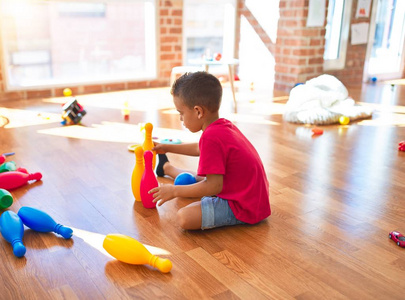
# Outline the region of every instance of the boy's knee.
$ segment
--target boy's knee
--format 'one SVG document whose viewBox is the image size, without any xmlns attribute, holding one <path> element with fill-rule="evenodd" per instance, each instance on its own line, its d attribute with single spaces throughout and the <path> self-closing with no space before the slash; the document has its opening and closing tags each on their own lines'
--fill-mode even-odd
<svg viewBox="0 0 405 300">
<path fill-rule="evenodd" d="M 196 230 L 201 229 L 201 208 L 200 203 L 193 203 L 189 205 L 180 209 L 177 213 L 177 221 L 180 226 L 184 229 L 189 230 Z"/>
<path fill-rule="evenodd" d="M 184 229 L 188 229 L 188 226 L 187 226 L 189 222 L 188 221 L 186 210 L 183 208 L 177 212 L 177 221 L 181 228 L 182 227 Z"/>
</svg>

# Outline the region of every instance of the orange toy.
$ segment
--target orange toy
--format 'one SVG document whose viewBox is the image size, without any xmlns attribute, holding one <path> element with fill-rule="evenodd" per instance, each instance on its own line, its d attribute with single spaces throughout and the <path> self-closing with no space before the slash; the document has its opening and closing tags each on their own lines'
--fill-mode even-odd
<svg viewBox="0 0 405 300">
<path fill-rule="evenodd" d="M 314 135 L 319 135 L 323 134 L 323 130 L 319 128 L 313 128 L 312 131 Z"/>
</svg>

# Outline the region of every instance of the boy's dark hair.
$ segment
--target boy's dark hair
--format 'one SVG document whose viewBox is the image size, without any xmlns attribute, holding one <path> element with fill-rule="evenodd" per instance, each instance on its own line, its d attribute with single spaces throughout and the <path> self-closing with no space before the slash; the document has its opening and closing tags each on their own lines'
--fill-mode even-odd
<svg viewBox="0 0 405 300">
<path fill-rule="evenodd" d="M 214 112 L 218 111 L 221 103 L 222 95 L 222 86 L 218 79 L 213 75 L 206 72 L 196 72 L 192 73 L 190 72 L 184 74 L 173 83 L 170 94 L 181 99 L 187 107 L 192 108 L 197 105 L 207 108 L 210 112 Z"/>
</svg>

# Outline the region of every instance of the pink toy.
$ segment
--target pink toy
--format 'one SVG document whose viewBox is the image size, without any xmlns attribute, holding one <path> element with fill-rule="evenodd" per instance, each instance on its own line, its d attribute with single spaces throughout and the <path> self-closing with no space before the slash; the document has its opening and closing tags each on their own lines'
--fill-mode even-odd
<svg viewBox="0 0 405 300">
<path fill-rule="evenodd" d="M 42 176 L 42 174 L 38 172 L 30 174 L 22 172 L 16 171 L 12 171 L 8 172 L 0 173 L 0 188 L 6 189 L 7 190 L 11 190 L 22 186 L 28 183 L 28 181 L 35 180 L 41 180 Z"/>
<path fill-rule="evenodd" d="M 10 153 L 4 153 L 1 155 L 0 156 L 0 165 L 4 163 L 6 159 L 7 156 L 11 156 L 15 154 L 16 153 L 12 152 Z"/>
<path fill-rule="evenodd" d="M 158 186 L 158 182 L 154 173 L 152 166 L 153 155 L 152 151 L 148 150 L 144 153 L 145 168 L 141 179 L 140 186 L 140 191 L 141 199 L 142 203 L 145 208 L 155 208 L 157 204 L 153 202 L 153 194 L 148 194 L 148 191 Z"/>
<path fill-rule="evenodd" d="M 398 149 L 400 151 L 405 151 L 405 141 L 401 141 L 399 144 Z"/>
</svg>

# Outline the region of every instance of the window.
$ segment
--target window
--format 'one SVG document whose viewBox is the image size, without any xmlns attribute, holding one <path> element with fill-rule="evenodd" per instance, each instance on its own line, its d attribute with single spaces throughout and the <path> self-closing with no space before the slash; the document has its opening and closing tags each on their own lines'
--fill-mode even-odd
<svg viewBox="0 0 405 300">
<path fill-rule="evenodd" d="M 325 40 L 324 65 L 324 70 L 339 69 L 343 69 L 345 65 L 346 55 L 346 51 L 348 40 L 352 0 L 329 0 L 328 12 L 326 29 Z"/>
<path fill-rule="evenodd" d="M 71 0 L 33 0 L 29 1 L 13 0 L 2 0 L 0 10 L 0 23 L 3 55 L 2 56 L 7 90 L 13 90 L 42 87 L 63 86 L 79 84 L 85 84 L 148 79 L 156 77 L 156 35 L 155 0 L 108 0 L 104 1 L 90 0 L 85 1 Z"/>
<path fill-rule="evenodd" d="M 211 56 L 215 53 L 221 53 L 222 57 L 226 57 L 230 58 L 234 57 L 235 31 L 235 21 L 236 15 L 235 0 L 184 0 L 184 12 L 183 17 L 184 39 L 183 44 L 185 45 L 184 62 L 185 65 L 193 65 L 193 62 L 200 60 L 204 55 Z"/>
</svg>

